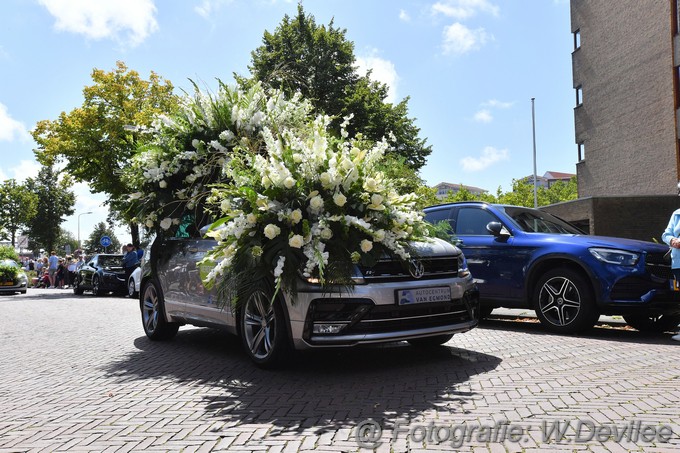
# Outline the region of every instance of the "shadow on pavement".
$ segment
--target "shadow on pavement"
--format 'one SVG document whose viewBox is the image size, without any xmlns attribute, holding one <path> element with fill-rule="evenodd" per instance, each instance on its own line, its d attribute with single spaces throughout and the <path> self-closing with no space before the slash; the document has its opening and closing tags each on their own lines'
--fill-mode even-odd
<svg viewBox="0 0 680 453">
<path fill-rule="evenodd" d="M 646 333 L 638 331 L 625 325 L 615 326 L 600 323 L 593 328 L 582 333 L 573 335 L 563 334 L 563 335 L 550 332 L 535 318 L 492 318 L 485 319 L 480 323 L 478 328 L 484 328 L 496 330 L 510 330 L 535 335 L 544 335 L 573 337 L 635 343 L 642 344 L 666 344 L 677 343 L 670 338 L 673 334 L 665 333 Z"/>
<path fill-rule="evenodd" d="M 315 427 L 321 432 L 346 427 L 356 427 L 358 423 L 369 418 L 389 424 L 396 420 L 416 417 L 429 410 L 444 411 L 448 413 L 466 413 L 466 404 L 477 395 L 466 384 L 470 377 L 493 370 L 501 363 L 501 358 L 455 347 L 456 337 L 446 346 L 428 349 L 419 349 L 402 342 L 379 346 L 339 350 L 318 351 L 295 354 L 285 367 L 274 371 L 259 369 L 252 364 L 243 351 L 238 338 L 212 329 L 181 330 L 173 341 L 165 343 L 150 342 L 145 336 L 135 340 L 136 351 L 121 361 L 109 364 L 104 370 L 123 381 L 168 378 L 210 387 L 202 397 L 206 413 L 233 426 L 244 423 L 275 424 L 273 435 Z"/>
</svg>

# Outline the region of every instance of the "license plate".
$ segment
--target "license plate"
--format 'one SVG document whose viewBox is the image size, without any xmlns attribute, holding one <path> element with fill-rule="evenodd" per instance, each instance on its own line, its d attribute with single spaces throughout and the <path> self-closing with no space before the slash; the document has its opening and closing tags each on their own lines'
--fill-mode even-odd
<svg viewBox="0 0 680 453">
<path fill-rule="evenodd" d="M 669 279 L 670 285 L 670 287 L 672 291 L 680 291 L 680 287 L 679 283 L 675 279 L 671 279 L 670 281 Z"/>
<path fill-rule="evenodd" d="M 1 284 L 0 282 L 0 286 L 13 286 L 14 283 L 12 282 L 2 282 Z"/>
<path fill-rule="evenodd" d="M 445 287 L 438 287 L 418 288 L 406 290 L 398 290 L 396 296 L 398 305 L 405 305 L 422 303 L 443 302 L 447 302 L 451 301 L 451 288 L 447 286 Z"/>
</svg>

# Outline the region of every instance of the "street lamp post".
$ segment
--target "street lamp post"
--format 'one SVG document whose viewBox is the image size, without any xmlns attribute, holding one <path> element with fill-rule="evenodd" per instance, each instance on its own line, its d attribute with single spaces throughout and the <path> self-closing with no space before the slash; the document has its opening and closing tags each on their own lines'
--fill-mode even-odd
<svg viewBox="0 0 680 453">
<path fill-rule="evenodd" d="M 80 213 L 78 216 L 78 222 L 77 220 L 78 226 L 78 248 L 81 249 L 82 249 L 82 247 L 80 239 L 80 216 L 88 214 L 92 214 L 92 211 L 87 211 L 89 212 Z"/>
</svg>

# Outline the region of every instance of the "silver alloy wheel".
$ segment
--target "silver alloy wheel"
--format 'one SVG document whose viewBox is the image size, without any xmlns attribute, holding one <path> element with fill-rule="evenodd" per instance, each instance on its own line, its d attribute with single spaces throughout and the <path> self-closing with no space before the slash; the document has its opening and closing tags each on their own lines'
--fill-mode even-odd
<svg viewBox="0 0 680 453">
<path fill-rule="evenodd" d="M 243 309 L 243 335 L 248 349 L 251 355 L 257 359 L 267 359 L 272 353 L 275 346 L 276 338 L 276 319 L 274 307 L 271 301 L 267 296 L 265 292 L 258 290 L 253 293 L 248 299 Z"/>
<path fill-rule="evenodd" d="M 152 334 L 155 332 L 158 325 L 159 311 L 159 300 L 156 288 L 152 285 L 148 285 L 144 293 L 144 297 L 142 303 L 142 317 L 144 328 L 147 334 Z"/>
<path fill-rule="evenodd" d="M 130 297 L 134 297 L 136 291 L 135 290 L 135 283 L 133 279 L 131 277 L 128 281 L 128 294 Z"/>
<path fill-rule="evenodd" d="M 568 278 L 560 276 L 556 276 L 546 281 L 540 290 L 538 302 L 538 307 L 546 320 L 557 326 L 566 326 L 576 319 L 581 307 L 582 299 L 578 288 L 576 284 Z"/>
</svg>

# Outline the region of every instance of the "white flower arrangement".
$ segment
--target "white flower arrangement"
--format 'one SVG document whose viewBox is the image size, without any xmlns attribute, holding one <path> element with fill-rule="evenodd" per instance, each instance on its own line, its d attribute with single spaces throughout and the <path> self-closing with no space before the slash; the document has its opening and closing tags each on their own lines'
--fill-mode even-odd
<svg viewBox="0 0 680 453">
<path fill-rule="evenodd" d="M 204 95 L 197 88 L 193 97 L 186 97 L 179 112 L 172 117 L 164 117 L 155 122 L 154 141 L 139 151 L 125 177 L 133 189 L 130 201 L 141 223 L 161 234 L 176 234 L 188 212 L 199 223 L 199 217 L 218 217 L 207 234 L 218 242 L 203 262 L 214 265 L 204 281 L 207 286 L 217 285 L 225 299 L 235 301 L 245 295 L 254 280 L 274 278 L 276 288 L 293 294 L 300 278 L 310 278 L 326 287 L 334 285 L 351 286 L 355 265 L 371 265 L 387 254 L 406 260 L 410 257 L 410 243 L 428 237 L 428 226 L 416 210 L 414 194 L 398 194 L 390 181 L 378 168 L 389 145 L 385 140 L 374 144 L 350 137 L 345 129 L 352 115 L 343 120 L 340 138 L 328 133 L 330 118 L 326 116 L 310 117 L 311 106 L 297 96 L 287 101 L 279 91 L 268 95 L 258 84 L 245 93 L 222 85 L 215 96 Z"/>
</svg>

